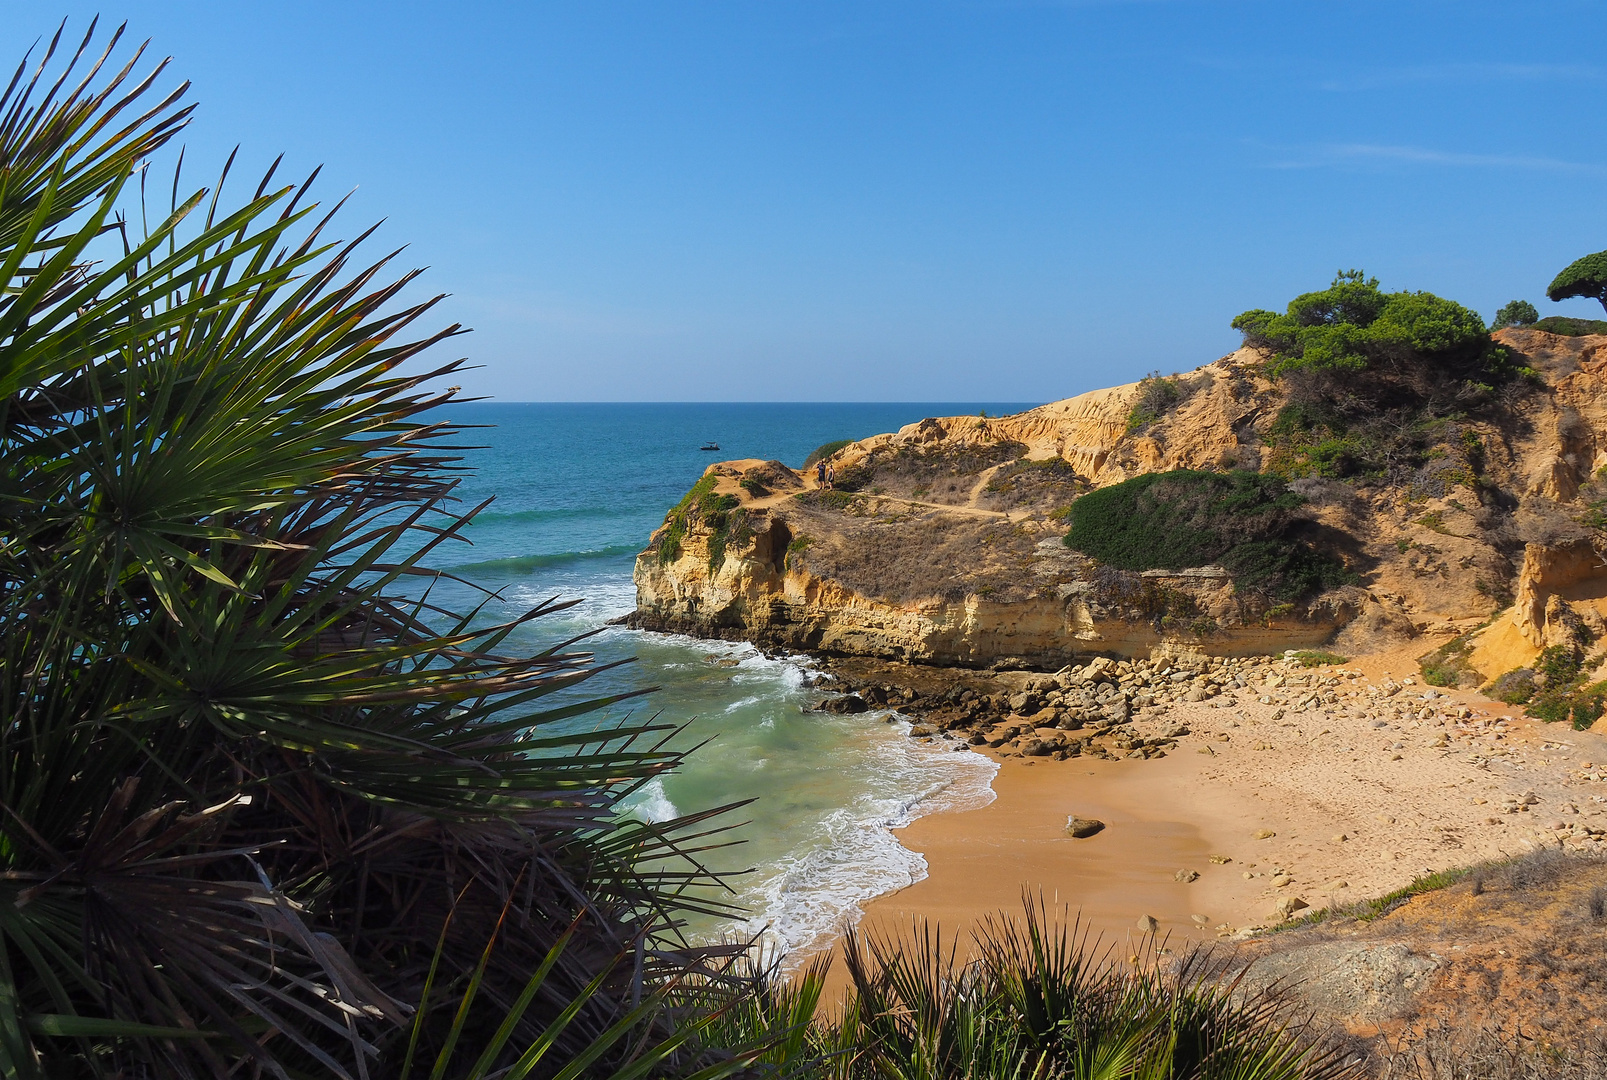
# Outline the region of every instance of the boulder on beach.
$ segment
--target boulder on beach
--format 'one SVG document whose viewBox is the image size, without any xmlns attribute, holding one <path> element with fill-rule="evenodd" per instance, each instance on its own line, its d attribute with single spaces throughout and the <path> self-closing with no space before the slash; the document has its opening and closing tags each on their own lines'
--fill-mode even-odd
<svg viewBox="0 0 1607 1080">
<path fill-rule="evenodd" d="M 1074 838 L 1085 838 L 1093 836 L 1105 828 L 1105 824 L 1102 820 L 1070 816 L 1067 822 L 1066 830 L 1067 834 Z"/>
</svg>

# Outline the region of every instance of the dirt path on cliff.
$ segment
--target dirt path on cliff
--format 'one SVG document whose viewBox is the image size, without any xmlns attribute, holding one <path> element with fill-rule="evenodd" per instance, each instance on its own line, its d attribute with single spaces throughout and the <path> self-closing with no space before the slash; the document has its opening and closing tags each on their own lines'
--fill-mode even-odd
<svg viewBox="0 0 1607 1080">
<path fill-rule="evenodd" d="M 995 474 L 1010 462 L 1006 462 L 983 469 L 976 482 L 969 494 L 967 506 L 971 508 L 981 509 L 977 505 L 988 484 L 990 484 Z"/>
<path fill-rule="evenodd" d="M 945 504 L 886 494 L 876 494 L 864 492 L 842 492 L 848 495 L 950 512 L 961 516 L 985 518 L 1007 521 L 1014 520 L 1009 512 L 987 510 L 974 505 L 999 465 L 984 471 L 968 497 L 970 502 L 961 505 Z M 751 509 L 777 509 L 796 496 L 797 492 L 784 492 L 757 498 L 745 498 L 744 505 Z M 806 491 L 818 491 L 823 490 L 811 475 L 801 475 Z M 744 497 L 746 492 L 733 486 L 731 493 Z"/>
</svg>

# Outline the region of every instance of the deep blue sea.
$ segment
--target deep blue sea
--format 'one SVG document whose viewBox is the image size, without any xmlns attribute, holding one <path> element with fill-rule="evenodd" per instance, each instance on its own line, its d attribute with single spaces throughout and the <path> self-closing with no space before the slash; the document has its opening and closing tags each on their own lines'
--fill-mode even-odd
<svg viewBox="0 0 1607 1080">
<path fill-rule="evenodd" d="M 805 658 L 768 659 L 749 646 L 607 627 L 584 645 L 603 661 L 635 656 L 635 662 L 605 673 L 587 685 L 595 690 L 657 686 L 654 693 L 594 720 L 612 723 L 627 712 L 684 726 L 678 744 L 704 743 L 678 772 L 649 784 L 631 801 L 630 812 L 659 820 L 743 799 L 757 800 L 734 817 L 739 844 L 711 855 L 712 863 L 732 872 L 732 897 L 747 913 L 733 924 L 699 923 L 698 933 L 761 933 L 775 948 L 804 951 L 856 916 L 858 903 L 924 877 L 925 861 L 897 843 L 896 828 L 928 812 L 990 801 L 994 766 L 980 755 L 930 747 L 904 736 L 908 725 L 884 712 L 841 717 L 801 711 L 818 696 L 803 686 L 809 670 Z M 461 441 L 483 447 L 465 452 L 466 475 L 460 491 L 465 508 L 493 499 L 466 531 L 470 543 L 446 545 L 431 562 L 497 595 L 486 614 L 510 615 L 553 597 L 582 598 L 582 604 L 522 627 L 512 647 L 536 649 L 601 626 L 634 608 L 633 561 L 663 517 L 711 462 L 739 458 L 775 459 L 796 467 L 823 442 L 887 432 L 929 416 L 1012 413 L 1031 406 L 1023 403 L 851 404 L 506 404 L 481 402 L 443 407 L 439 417 L 475 427 Z M 468 587 L 436 586 L 436 597 L 459 606 L 484 599 Z M 720 444 L 718 453 L 700 451 L 706 441 Z"/>
</svg>

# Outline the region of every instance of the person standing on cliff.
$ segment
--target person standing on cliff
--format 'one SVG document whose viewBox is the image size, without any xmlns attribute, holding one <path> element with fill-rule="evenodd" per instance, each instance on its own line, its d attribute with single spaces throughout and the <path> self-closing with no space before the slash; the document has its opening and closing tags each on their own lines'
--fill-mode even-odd
<svg viewBox="0 0 1607 1080">
<path fill-rule="evenodd" d="M 824 460 L 817 461 L 816 469 L 817 473 L 817 488 L 824 488 L 826 485 L 826 465 Z"/>
<path fill-rule="evenodd" d="M 828 490 L 834 490 L 834 467 L 828 464 L 826 468 L 825 485 Z"/>
</svg>

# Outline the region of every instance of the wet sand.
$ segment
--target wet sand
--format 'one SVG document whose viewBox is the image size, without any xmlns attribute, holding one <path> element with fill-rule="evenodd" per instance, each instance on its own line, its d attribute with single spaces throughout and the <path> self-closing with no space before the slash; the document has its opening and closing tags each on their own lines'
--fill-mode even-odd
<svg viewBox="0 0 1607 1080">
<path fill-rule="evenodd" d="M 1210 868 L 1209 858 L 1221 845 L 1222 813 L 1204 813 L 1190 793 L 1196 766 L 1180 756 L 1157 761 L 1003 762 L 994 782 L 997 800 L 983 808 L 923 817 L 898 833 L 900 842 L 927 857 L 929 877 L 868 904 L 863 928 L 883 931 L 908 926 L 916 918 L 934 920 L 947 929 L 969 927 L 976 918 L 991 912 L 1019 913 L 1025 887 L 1053 906 L 1071 905 L 1095 931 L 1119 938 L 1135 930 L 1142 915 L 1155 918 L 1165 932 L 1202 936 L 1193 914 L 1212 915 L 1203 882 L 1177 882 L 1178 870 Z M 1077 839 L 1066 835 L 1065 824 L 1069 815 L 1102 820 L 1107 828 L 1092 837 Z"/>
</svg>

